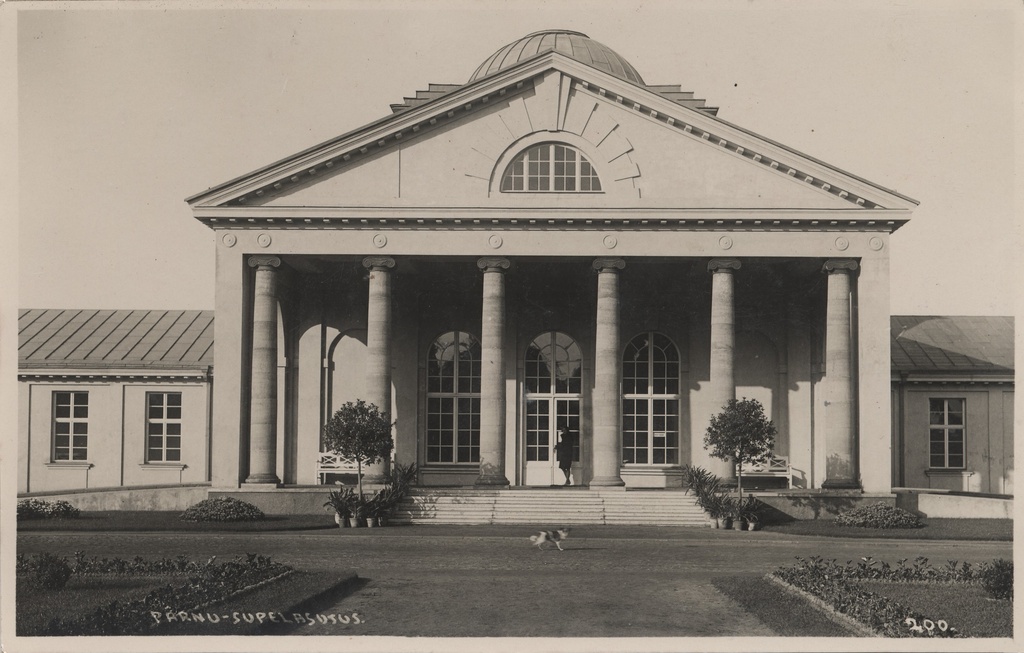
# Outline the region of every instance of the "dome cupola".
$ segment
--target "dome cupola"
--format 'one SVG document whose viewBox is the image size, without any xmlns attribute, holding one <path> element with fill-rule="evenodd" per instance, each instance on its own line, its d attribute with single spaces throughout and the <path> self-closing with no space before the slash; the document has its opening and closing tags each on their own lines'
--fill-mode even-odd
<svg viewBox="0 0 1024 653">
<path fill-rule="evenodd" d="M 585 64 L 601 70 L 631 83 L 643 86 L 644 82 L 639 74 L 631 64 L 613 50 L 581 33 L 567 30 L 545 30 L 532 33 L 503 47 L 489 57 L 478 67 L 469 80 L 471 83 L 497 72 L 511 67 L 525 60 L 546 52 L 555 51 Z"/>
</svg>

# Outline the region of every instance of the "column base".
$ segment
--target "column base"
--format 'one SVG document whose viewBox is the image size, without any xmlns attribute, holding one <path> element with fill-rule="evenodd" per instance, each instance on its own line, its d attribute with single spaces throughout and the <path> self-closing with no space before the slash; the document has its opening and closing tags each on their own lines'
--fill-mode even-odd
<svg viewBox="0 0 1024 653">
<path fill-rule="evenodd" d="M 510 481 L 501 474 L 496 475 L 482 475 L 475 481 L 474 486 L 479 487 L 510 487 Z"/>
<path fill-rule="evenodd" d="M 588 484 L 591 487 L 614 487 L 625 486 L 625 482 L 618 476 L 613 476 L 593 477 Z"/>
<path fill-rule="evenodd" d="M 281 483 L 280 479 L 274 474 L 252 474 L 244 482 L 245 485 L 259 485 L 280 487 Z"/>
<path fill-rule="evenodd" d="M 827 479 L 822 484 L 821 488 L 824 490 L 862 490 L 860 483 L 855 480 L 847 479 Z"/>
</svg>

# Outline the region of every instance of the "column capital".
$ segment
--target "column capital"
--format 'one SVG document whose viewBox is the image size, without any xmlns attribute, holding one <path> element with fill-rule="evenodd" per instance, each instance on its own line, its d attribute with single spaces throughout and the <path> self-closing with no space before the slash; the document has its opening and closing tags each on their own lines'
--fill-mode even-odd
<svg viewBox="0 0 1024 653">
<path fill-rule="evenodd" d="M 593 269 L 600 272 L 620 270 L 624 269 L 626 264 L 624 260 L 620 258 L 599 258 L 594 260 L 592 265 Z"/>
<path fill-rule="evenodd" d="M 485 272 L 492 271 L 500 271 L 510 269 L 510 262 L 507 258 L 501 257 L 483 257 L 477 260 L 477 265 L 479 269 Z"/>
<path fill-rule="evenodd" d="M 731 258 L 716 258 L 710 260 L 708 264 L 708 272 L 718 272 L 723 271 L 728 272 L 734 270 L 739 270 L 741 267 L 741 262 L 739 259 Z"/>
<path fill-rule="evenodd" d="M 269 255 L 257 255 L 248 257 L 248 265 L 254 268 L 271 267 L 276 268 L 280 266 L 281 262 L 280 257 Z"/>
<path fill-rule="evenodd" d="M 364 258 L 362 262 L 364 267 L 372 270 L 376 269 L 395 268 L 395 261 L 392 257 L 384 256 L 370 256 Z"/>
<path fill-rule="evenodd" d="M 829 259 L 823 264 L 822 272 L 828 274 L 839 271 L 840 272 L 849 272 L 856 271 L 859 267 L 858 262 L 853 259 Z"/>
</svg>

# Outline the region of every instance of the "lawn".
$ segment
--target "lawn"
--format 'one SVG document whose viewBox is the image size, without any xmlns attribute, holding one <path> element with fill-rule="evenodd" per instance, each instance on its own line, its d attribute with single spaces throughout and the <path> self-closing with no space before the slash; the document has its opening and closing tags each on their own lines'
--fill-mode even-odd
<svg viewBox="0 0 1024 653">
<path fill-rule="evenodd" d="M 18 521 L 18 532 L 69 531 L 112 532 L 252 532 L 308 530 L 337 528 L 332 514 L 268 515 L 265 520 L 248 522 L 191 522 L 179 520 L 180 511 L 83 511 L 79 517 L 70 519 L 35 519 Z"/>
<path fill-rule="evenodd" d="M 917 539 L 928 540 L 970 540 L 993 541 L 1012 541 L 1013 521 L 1008 519 L 979 519 L 927 518 L 922 520 L 924 524 L 923 528 L 909 529 L 882 529 L 842 526 L 830 520 L 803 520 L 780 524 L 771 524 L 764 527 L 765 531 L 783 534 L 857 538 Z"/>
<path fill-rule="evenodd" d="M 887 597 L 934 619 L 942 619 L 968 637 L 1013 637 L 1012 625 L 1013 601 L 991 599 L 981 586 L 946 583 L 900 583 L 868 580 L 856 581 L 856 585 L 865 590 Z"/>
<path fill-rule="evenodd" d="M 21 636 L 31 635 L 38 632 L 54 618 L 71 619 L 83 616 L 112 601 L 123 601 L 143 597 L 151 590 L 179 581 L 178 577 L 163 575 L 117 576 L 75 576 L 70 578 L 64 588 L 57 590 L 42 590 L 19 578 L 16 589 L 16 631 Z"/>
<path fill-rule="evenodd" d="M 740 576 L 730 576 L 713 579 L 712 583 L 718 590 L 740 605 L 744 610 L 753 615 L 778 636 L 791 637 L 850 637 L 851 633 L 826 616 L 822 611 L 812 606 L 804 599 L 784 590 L 778 585 L 762 577 Z"/>
</svg>

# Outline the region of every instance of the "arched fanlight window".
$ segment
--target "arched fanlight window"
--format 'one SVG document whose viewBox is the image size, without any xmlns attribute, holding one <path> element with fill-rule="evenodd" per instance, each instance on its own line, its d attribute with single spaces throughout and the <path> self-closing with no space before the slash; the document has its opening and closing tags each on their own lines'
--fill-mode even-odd
<svg viewBox="0 0 1024 653">
<path fill-rule="evenodd" d="M 679 464 L 679 444 L 680 362 L 678 350 L 669 338 L 659 333 L 645 332 L 632 339 L 624 350 L 622 375 L 623 383 L 623 462 L 627 464 Z"/>
<path fill-rule="evenodd" d="M 454 331 L 443 334 L 428 349 L 427 364 L 427 396 L 426 463 L 479 463 L 480 415 L 481 353 L 479 341 L 471 334 Z"/>
<path fill-rule="evenodd" d="M 508 165 L 502 177 L 501 192 L 598 192 L 602 190 L 600 179 L 588 159 L 573 147 L 563 144 L 551 142 L 532 146 L 521 153 Z"/>
</svg>

